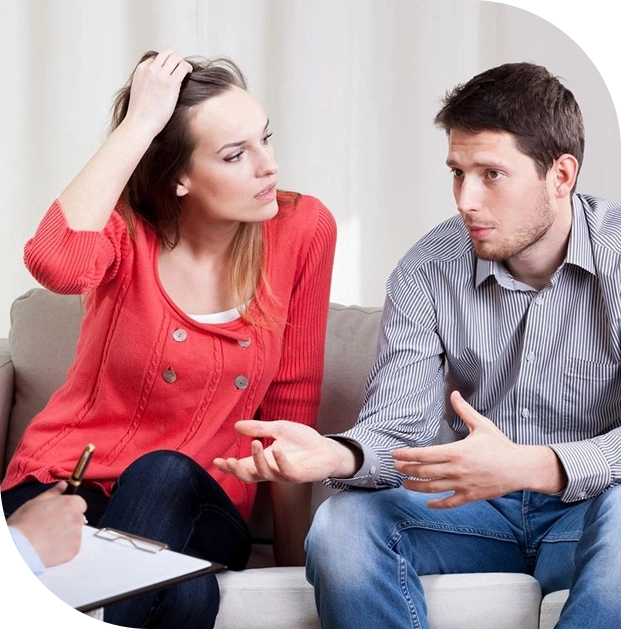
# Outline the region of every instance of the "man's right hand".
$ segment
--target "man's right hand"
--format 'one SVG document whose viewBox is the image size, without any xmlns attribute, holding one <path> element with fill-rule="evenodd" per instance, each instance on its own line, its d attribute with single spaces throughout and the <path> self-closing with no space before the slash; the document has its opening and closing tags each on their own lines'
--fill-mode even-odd
<svg viewBox="0 0 621 629">
<path fill-rule="evenodd" d="M 77 495 L 64 495 L 67 484 L 63 481 L 20 506 L 7 520 L 8 525 L 20 531 L 29 541 L 36 551 L 44 565 L 48 567 L 63 563 L 72 559 L 78 552 L 81 546 L 82 530 L 85 521 L 84 516 L 87 506 L 83 498 Z"/>
<path fill-rule="evenodd" d="M 354 451 L 339 441 L 324 437 L 310 426 L 283 420 L 265 422 L 253 420 L 244 420 L 236 423 L 236 430 L 241 434 L 256 438 L 252 443 L 252 455 L 243 459 L 227 458 L 216 458 L 213 463 L 219 470 L 233 475 L 245 482 L 268 481 L 302 483 L 319 481 L 329 477 L 346 478 L 353 476 L 357 470 L 358 464 Z M 262 446 L 261 438 L 267 438 L 274 441 L 267 449 Z"/>
</svg>

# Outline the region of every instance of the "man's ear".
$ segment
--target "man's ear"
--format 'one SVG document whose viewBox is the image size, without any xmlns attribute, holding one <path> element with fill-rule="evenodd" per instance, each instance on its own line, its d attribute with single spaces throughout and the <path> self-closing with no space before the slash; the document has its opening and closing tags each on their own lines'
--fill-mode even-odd
<svg viewBox="0 0 621 629">
<path fill-rule="evenodd" d="M 176 196 L 181 197 L 186 196 L 189 192 L 189 180 L 187 176 L 184 175 L 178 179 L 176 186 Z"/>
<path fill-rule="evenodd" d="M 553 182 L 555 193 L 558 198 L 562 198 L 571 194 L 577 179 L 579 168 L 579 164 L 576 158 L 570 154 L 563 154 L 555 160 L 551 170 L 553 178 Z"/>
</svg>

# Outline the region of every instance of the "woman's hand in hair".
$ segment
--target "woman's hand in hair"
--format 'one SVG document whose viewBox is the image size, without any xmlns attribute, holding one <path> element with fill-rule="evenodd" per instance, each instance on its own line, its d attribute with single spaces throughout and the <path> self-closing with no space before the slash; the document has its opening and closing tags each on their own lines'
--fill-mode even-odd
<svg viewBox="0 0 621 629">
<path fill-rule="evenodd" d="M 147 59 L 139 64 L 136 68 L 133 75 L 127 114 L 125 120 L 135 125 L 142 126 L 153 138 L 162 130 L 172 115 L 177 103 L 181 84 L 186 75 L 192 71 L 192 66 L 173 50 L 166 48 L 153 57 Z"/>
</svg>

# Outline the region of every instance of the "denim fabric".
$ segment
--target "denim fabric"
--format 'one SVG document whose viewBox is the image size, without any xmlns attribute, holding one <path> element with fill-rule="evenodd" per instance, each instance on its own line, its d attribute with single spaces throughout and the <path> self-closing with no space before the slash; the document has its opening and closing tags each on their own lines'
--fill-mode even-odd
<svg viewBox="0 0 621 629">
<path fill-rule="evenodd" d="M 618 541 L 618 529 L 621 522 L 621 487 L 615 487 L 593 499 L 571 504 L 563 503 L 558 497 L 528 492 L 516 492 L 498 499 L 473 503 L 446 510 L 432 510 L 425 506 L 432 496 L 403 489 L 346 491 L 330 498 L 318 509 L 307 539 L 307 578 L 313 584 L 322 629 L 363 629 L 381 627 L 427 629 L 426 607 L 420 575 L 484 572 L 515 572 L 531 574 L 540 581 L 543 593 L 571 587 L 571 591 L 557 628 L 614 627 L 621 616 L 621 597 L 617 591 L 621 576 L 621 545 Z"/>
<path fill-rule="evenodd" d="M 110 500 L 91 490 L 79 490 L 93 508 L 87 512 L 89 522 L 94 526 L 114 528 L 167 543 L 171 550 L 199 556 L 223 564 L 232 569 L 244 569 L 249 557 L 251 548 L 250 534 L 244 521 L 218 483 L 189 457 L 174 451 L 159 451 L 142 456 L 119 477 Z M 214 626 L 219 604 L 219 591 L 215 575 L 206 575 L 161 591 L 131 598 L 106 608 L 104 612 L 105 622 L 124 627 L 207 629 Z M 46 485 L 32 484 L 2 494 L 3 506 L 8 514 L 27 499 L 46 489 Z M 95 520 L 97 511 L 103 513 L 101 519 Z"/>
</svg>

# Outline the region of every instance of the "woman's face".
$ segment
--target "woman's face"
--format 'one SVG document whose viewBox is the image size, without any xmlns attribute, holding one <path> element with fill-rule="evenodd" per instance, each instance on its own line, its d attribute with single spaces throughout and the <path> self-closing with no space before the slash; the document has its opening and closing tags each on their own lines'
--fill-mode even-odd
<svg viewBox="0 0 621 629">
<path fill-rule="evenodd" d="M 262 107 L 251 95 L 241 88 L 233 87 L 227 91 L 197 106 L 191 118 L 190 130 L 197 141 L 187 172 L 179 179 L 176 194 L 182 198 L 184 218 L 212 222 L 259 222 L 267 220 L 276 215 L 278 208 L 276 197 L 276 175 L 278 168 L 270 139 L 269 121 Z"/>
</svg>

